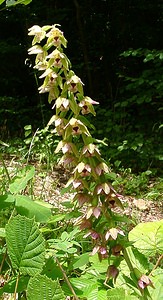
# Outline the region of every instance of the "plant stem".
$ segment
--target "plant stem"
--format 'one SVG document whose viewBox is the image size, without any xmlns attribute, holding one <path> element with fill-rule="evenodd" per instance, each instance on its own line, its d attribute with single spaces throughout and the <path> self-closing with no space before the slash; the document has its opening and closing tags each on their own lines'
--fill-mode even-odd
<svg viewBox="0 0 163 300">
<path fill-rule="evenodd" d="M 6 249 L 3 257 L 2 260 L 0 267 L 0 275 L 3 267 L 3 265 L 7 255 L 7 249 Z"/>
<path fill-rule="evenodd" d="M 134 271 L 134 268 L 133 267 L 128 254 L 126 248 L 124 248 L 123 251 L 124 258 L 129 268 L 130 272 L 133 272 L 135 275 Z"/>
<path fill-rule="evenodd" d="M 150 273 L 149 276 L 153 274 L 151 273 L 160 265 L 161 261 L 163 258 L 163 253 L 158 259 L 154 267 Z"/>
<path fill-rule="evenodd" d="M 59 267 L 62 272 L 66 282 L 67 282 L 67 284 L 69 287 L 74 297 L 74 300 L 79 300 L 79 299 L 76 294 L 67 276 L 58 259 L 56 256 L 54 256 L 57 263 Z"/>
<path fill-rule="evenodd" d="M 32 140 L 30 144 L 30 147 L 28 152 L 27 163 L 29 162 L 29 159 L 32 147 L 33 147 L 35 136 L 36 136 L 38 131 L 39 131 L 39 129 L 38 127 L 32 138 Z"/>
<path fill-rule="evenodd" d="M 20 274 L 18 274 L 15 287 L 14 296 L 14 300 L 16 300 L 16 294 L 18 286 L 19 278 L 20 278 Z"/>
</svg>

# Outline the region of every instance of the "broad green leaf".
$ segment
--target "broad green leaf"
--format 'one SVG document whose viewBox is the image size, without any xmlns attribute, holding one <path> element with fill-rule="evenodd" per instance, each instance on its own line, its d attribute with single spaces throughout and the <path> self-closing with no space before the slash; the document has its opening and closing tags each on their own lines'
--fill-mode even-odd
<svg viewBox="0 0 163 300">
<path fill-rule="evenodd" d="M 3 293 L 14 293 L 17 279 L 16 275 L 15 277 L 14 277 L 8 282 L 4 285 L 3 289 Z M 24 292 L 22 291 L 26 290 L 29 279 L 29 276 L 25 276 L 21 275 L 19 279 L 17 288 L 17 292 Z"/>
<path fill-rule="evenodd" d="M 45 275 L 37 275 L 36 277 L 30 278 L 27 289 L 27 300 L 65 300 L 65 296 L 62 290 L 58 281 L 54 281 L 49 278 Z"/>
<path fill-rule="evenodd" d="M 148 259 L 141 253 L 135 248 L 133 247 L 127 247 L 127 249 L 126 250 L 131 262 L 133 267 L 134 268 L 138 269 L 142 274 L 146 274 L 146 273 L 150 267 L 148 261 Z"/>
<path fill-rule="evenodd" d="M 96 300 L 98 290 L 97 285 L 97 279 L 95 278 L 84 278 L 84 276 L 79 277 L 81 278 L 71 278 L 70 281 L 74 288 L 78 296 L 80 296 L 82 293 L 82 297 L 86 297 L 86 299 L 92 300 Z M 97 292 L 95 293 L 94 294 L 94 289 Z M 89 296 L 91 298 L 88 298 L 88 294 Z M 93 298 L 94 297 L 96 298 Z"/>
<path fill-rule="evenodd" d="M 56 262 L 55 262 L 53 257 L 50 257 L 46 262 L 41 273 L 43 275 L 45 275 L 50 278 L 54 280 L 58 279 L 62 279 L 63 278 L 63 274 L 58 266 Z"/>
<path fill-rule="evenodd" d="M 155 270 L 152 273 L 151 279 L 154 286 L 154 290 L 153 288 L 149 286 L 148 289 L 152 298 L 152 300 L 162 300 L 163 298 L 163 269 L 159 269 L 159 268 Z"/>
<path fill-rule="evenodd" d="M 93 293 L 93 288 L 94 290 L 97 280 L 97 278 L 93 277 L 95 278 L 90 277 L 88 273 L 88 276 L 86 277 L 85 275 L 81 275 L 81 277 L 75 278 L 70 278 L 70 282 L 77 296 L 81 297 L 83 300 L 83 298 L 86 292 L 87 295 L 89 290 L 90 293 Z M 72 295 L 72 291 L 71 293 L 70 289 L 66 283 L 65 282 L 62 286 L 63 289 L 66 295 Z M 95 300 L 97 298 L 93 299 Z M 87 297 L 86 298 L 87 300 Z"/>
<path fill-rule="evenodd" d="M 96 254 L 94 255 L 89 257 L 89 262 L 92 263 L 92 268 L 96 270 L 97 272 L 102 273 L 106 273 L 108 268 L 108 261 L 107 259 L 103 259 L 100 263 L 99 259 L 98 254 Z"/>
<path fill-rule="evenodd" d="M 33 219 L 29 219 L 23 216 L 18 215 L 12 218 L 6 226 L 6 240 L 8 252 L 12 263 L 13 268 L 18 269 L 20 273 L 27 274 L 32 276 L 41 271 L 44 263 L 45 249 L 45 242 L 43 237 L 39 230 L 37 225 Z"/>
<path fill-rule="evenodd" d="M 87 300 L 97 300 L 98 298 L 98 289 L 97 282 L 96 282 L 92 284 L 90 284 L 85 288 L 83 293 L 83 297 L 86 297 Z"/>
<path fill-rule="evenodd" d="M 73 268 L 74 269 L 80 268 L 87 264 L 88 264 L 89 260 L 89 253 L 85 253 L 79 256 L 80 257 L 75 257 L 72 262 Z"/>
<path fill-rule="evenodd" d="M 107 299 L 118 300 L 122 300 L 122 299 L 124 300 L 125 298 L 125 289 L 121 288 L 113 288 L 107 291 Z"/>
<path fill-rule="evenodd" d="M 107 291 L 105 290 L 99 290 L 97 296 L 97 300 L 106 300 L 107 298 Z"/>
<path fill-rule="evenodd" d="M 21 170 L 12 180 L 12 181 L 9 186 L 9 189 L 11 193 L 16 194 L 20 192 L 25 189 L 29 180 L 33 178 L 35 172 L 35 168 L 32 166 L 27 166 Z"/>
<path fill-rule="evenodd" d="M 120 288 L 116 287 L 118 288 L 113 288 L 107 291 L 107 299 L 110 300 L 110 299 L 113 300 L 138 300 L 139 298 L 130 294 L 128 294 L 124 288 Z"/>
<path fill-rule="evenodd" d="M 161 254 L 163 251 L 163 220 L 159 221 L 151 222 L 144 223 L 141 223 L 131 230 L 129 234 L 129 241 L 133 243 L 136 248 L 142 253 L 147 256 L 154 256 L 157 254 Z"/>
<path fill-rule="evenodd" d="M 5 209 L 3 208 L 10 207 L 13 203 L 14 205 L 15 199 L 15 197 L 13 195 L 9 194 L 4 194 L 6 195 L 1 195 L 0 198 L 0 209 Z"/>
<path fill-rule="evenodd" d="M 17 212 L 21 215 L 31 218 L 35 217 L 36 222 L 46 223 L 51 216 L 51 209 L 40 204 L 42 203 L 39 204 L 32 200 L 31 199 L 30 197 L 22 195 L 16 195 L 15 198 L 16 200 L 15 205 Z"/>
</svg>

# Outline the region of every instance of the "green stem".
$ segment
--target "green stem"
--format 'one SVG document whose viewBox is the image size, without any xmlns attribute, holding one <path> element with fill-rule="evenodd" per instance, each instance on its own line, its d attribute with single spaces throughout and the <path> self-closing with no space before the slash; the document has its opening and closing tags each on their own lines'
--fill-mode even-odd
<svg viewBox="0 0 163 300">
<path fill-rule="evenodd" d="M 6 249 L 3 257 L 2 260 L 0 267 L 0 274 L 1 274 L 3 266 L 4 263 L 7 255 L 7 249 Z"/>
<path fill-rule="evenodd" d="M 20 276 L 20 272 L 17 277 L 15 288 L 14 295 L 14 300 L 16 300 L 16 296 L 18 285 L 19 280 Z"/>
<path fill-rule="evenodd" d="M 123 255 L 126 262 L 131 273 L 132 272 L 133 273 L 136 280 L 137 280 L 137 278 L 135 274 L 134 269 L 132 265 L 131 261 L 127 252 L 127 250 L 125 247 L 123 250 Z"/>
<path fill-rule="evenodd" d="M 130 271 L 134 276 L 134 279 L 133 279 L 136 285 L 138 285 L 138 280 L 136 275 L 135 272 L 134 268 L 129 257 L 128 252 L 127 254 L 127 250 L 125 247 L 123 250 L 123 255 L 126 262 Z M 142 290 L 138 290 L 141 292 L 142 298 L 144 300 L 148 300 L 148 296 L 144 293 L 146 291 Z"/>
</svg>

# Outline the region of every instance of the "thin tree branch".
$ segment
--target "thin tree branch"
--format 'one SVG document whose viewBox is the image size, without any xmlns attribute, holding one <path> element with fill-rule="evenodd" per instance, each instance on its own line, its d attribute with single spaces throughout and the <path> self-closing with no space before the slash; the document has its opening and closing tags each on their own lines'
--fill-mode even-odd
<svg viewBox="0 0 163 300">
<path fill-rule="evenodd" d="M 158 259 L 154 267 L 150 273 L 149 276 L 150 276 L 155 269 L 160 265 L 161 261 L 163 258 L 163 253 Z"/>
<path fill-rule="evenodd" d="M 67 282 L 67 284 L 69 287 L 74 297 L 74 300 L 79 300 L 79 299 L 76 294 L 67 276 L 58 259 L 56 256 L 54 256 L 57 263 L 59 267 L 62 272 L 66 282 Z"/>
</svg>

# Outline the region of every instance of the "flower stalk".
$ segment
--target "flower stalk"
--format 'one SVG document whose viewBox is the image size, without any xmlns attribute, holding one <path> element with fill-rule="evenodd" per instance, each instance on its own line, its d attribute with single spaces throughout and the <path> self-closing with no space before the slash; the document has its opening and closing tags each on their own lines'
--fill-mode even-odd
<svg viewBox="0 0 163 300">
<path fill-rule="evenodd" d="M 67 168 L 73 169 L 72 176 L 69 180 L 66 186 L 75 194 L 73 201 L 77 204 L 81 214 L 80 218 L 75 223 L 82 229 L 86 230 L 86 237 L 89 236 L 92 240 L 93 249 L 92 254 L 98 253 L 99 259 L 109 258 L 112 255 L 116 257 L 120 256 L 122 252 L 130 271 L 135 271 L 133 267 L 124 245 L 127 239 L 124 232 L 120 228 L 113 208 L 118 207 L 123 211 L 122 196 L 117 193 L 108 181 L 107 176 L 110 170 L 107 164 L 102 157 L 96 143 L 89 130 L 92 126 L 86 116 L 89 114 L 96 116 L 95 107 L 99 102 L 91 99 L 90 97 L 84 95 L 83 86 L 84 85 L 80 78 L 72 71 L 70 61 L 64 53 L 64 49 L 67 45 L 67 41 L 64 36 L 63 32 L 59 29 L 59 25 L 46 26 L 40 27 L 36 25 L 29 29 L 29 35 L 34 36 L 29 53 L 36 55 L 35 64 L 34 68 L 43 73 L 40 78 L 44 80 L 43 83 L 39 89 L 39 93 L 48 93 L 48 100 L 52 105 L 55 112 L 47 125 L 55 125 L 55 130 L 61 139 L 56 149 L 56 153 L 61 151 L 63 155 L 60 160 L 60 164 L 63 164 Z M 108 279 L 113 278 L 115 282 L 119 272 L 117 266 L 111 265 L 108 272 Z"/>
</svg>

